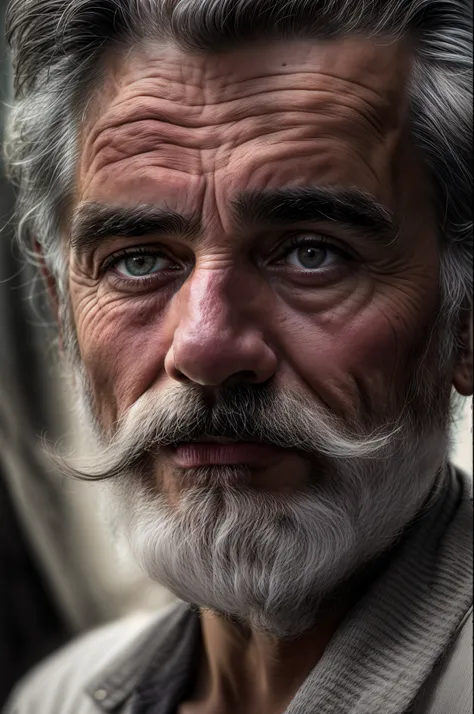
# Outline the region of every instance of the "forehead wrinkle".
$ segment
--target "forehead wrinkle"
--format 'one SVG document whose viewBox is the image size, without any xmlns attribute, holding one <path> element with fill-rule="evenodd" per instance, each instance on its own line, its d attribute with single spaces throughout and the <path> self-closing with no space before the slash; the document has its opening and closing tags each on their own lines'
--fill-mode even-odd
<svg viewBox="0 0 474 714">
<path fill-rule="evenodd" d="M 148 154 L 150 162 L 154 151 L 156 158 L 173 146 L 180 148 L 175 157 L 179 159 L 180 167 L 195 173 L 202 169 L 202 160 L 207 152 L 222 149 L 230 150 L 262 136 L 268 142 L 274 142 L 281 132 L 283 139 L 314 139 L 331 134 L 345 136 L 344 127 L 351 126 L 356 140 L 367 146 L 385 142 L 390 134 L 389 128 L 383 125 L 383 119 L 367 103 L 359 101 L 357 107 L 331 96 L 323 103 L 320 98 L 316 113 L 304 103 L 302 110 L 298 109 L 298 103 L 288 99 L 286 108 L 281 99 L 278 106 L 267 103 L 259 113 L 259 107 L 246 108 L 240 105 L 240 111 L 213 117 L 213 121 L 184 121 L 185 114 L 177 108 L 167 116 L 158 105 L 154 113 L 154 102 L 148 105 L 146 112 L 133 110 L 131 116 L 110 118 L 104 128 L 97 127 L 85 141 L 83 157 L 99 168 L 103 165 L 142 154 Z M 205 158 L 212 163 L 212 155 Z"/>
<path fill-rule="evenodd" d="M 410 38 L 396 38 L 388 36 L 346 36 L 329 39 L 316 39 L 289 38 L 246 42 L 237 48 L 216 52 L 187 52 L 175 47 L 157 44 L 155 40 L 134 48 L 133 56 L 128 56 L 125 65 L 121 53 L 115 53 L 114 72 L 117 76 L 126 77 L 128 72 L 133 73 L 138 67 L 144 79 L 154 75 L 161 75 L 169 89 L 180 83 L 183 87 L 214 88 L 220 94 L 240 84 L 263 80 L 266 85 L 273 77 L 281 79 L 290 74 L 291 78 L 314 73 L 343 81 L 358 83 L 362 78 L 368 80 L 360 83 L 364 88 L 377 90 L 380 86 L 385 94 L 387 86 L 399 87 L 405 85 L 415 46 Z"/>
<path fill-rule="evenodd" d="M 151 75 L 146 82 L 141 78 L 135 78 L 123 87 L 110 101 L 111 106 L 118 105 L 131 99 L 136 101 L 143 97 L 152 97 L 164 102 L 184 104 L 189 108 L 200 110 L 204 107 L 211 107 L 231 105 L 233 111 L 233 102 L 247 99 L 252 102 L 260 95 L 298 91 L 308 94 L 326 91 L 331 94 L 340 92 L 344 95 L 349 94 L 366 95 L 366 101 L 373 100 L 374 105 L 383 105 L 389 103 L 392 98 L 386 91 L 378 91 L 360 81 L 343 79 L 333 74 L 312 69 L 282 74 L 278 72 L 260 75 L 251 79 L 236 77 L 234 81 L 228 80 L 227 85 L 214 91 L 206 85 L 202 87 L 194 87 L 201 97 L 200 101 L 189 101 L 189 83 L 182 85 L 174 80 L 170 89 L 169 83 L 163 81 L 163 75 L 158 73 Z M 207 90 L 212 96 L 202 96 Z"/>
<path fill-rule="evenodd" d="M 188 55 L 168 47 L 157 47 L 156 43 L 145 52 L 142 47 L 129 54 L 125 66 L 122 55 L 116 50 L 108 64 L 109 71 L 100 92 L 95 95 L 95 126 L 104 114 L 114 123 L 114 111 L 118 116 L 118 122 L 127 121 L 127 114 L 122 105 L 133 101 L 132 116 L 143 96 L 150 96 L 160 102 L 164 121 L 170 120 L 166 113 L 171 108 L 171 121 L 176 122 L 176 104 L 180 115 L 185 107 L 192 121 L 212 123 L 212 117 L 205 116 L 205 112 L 223 112 L 223 117 L 217 117 L 217 123 L 226 121 L 226 110 L 234 121 L 238 112 L 249 115 L 249 107 L 254 110 L 258 96 L 262 97 L 264 112 L 274 90 L 278 95 L 278 109 L 287 84 L 290 92 L 300 90 L 302 95 L 315 97 L 327 87 L 332 95 L 339 95 L 339 102 L 352 95 L 367 104 L 368 110 L 389 117 L 399 113 L 401 94 L 407 88 L 408 71 L 404 72 L 398 61 L 397 72 L 384 55 L 395 55 L 398 60 L 403 53 L 404 65 L 408 65 L 406 47 L 393 43 L 383 47 L 363 38 L 347 38 L 341 45 L 343 59 L 334 58 L 330 48 L 338 42 L 322 43 L 306 43 L 308 58 L 287 62 L 284 68 L 279 60 L 278 72 L 270 63 L 255 62 L 248 64 L 248 58 L 255 54 L 263 59 L 277 48 L 278 54 L 288 52 L 288 44 L 275 43 L 259 47 L 247 46 L 238 51 L 246 61 L 245 65 L 232 63 L 235 52 L 230 51 L 217 56 L 201 55 Z M 353 62 L 344 61 L 348 46 L 355 55 Z M 289 98 L 289 106 L 295 106 L 297 95 L 293 92 Z M 305 43 L 298 41 L 289 44 L 300 49 Z M 259 69 L 261 64 L 269 67 L 266 73 Z M 378 62 L 369 62 L 367 58 L 375 56 Z M 157 107 L 153 106 L 151 114 L 157 116 Z M 201 96 L 196 102 L 194 92 Z M 232 103 L 238 100 L 237 106 Z"/>
<path fill-rule="evenodd" d="M 298 86 L 273 88 L 261 85 L 253 91 L 234 99 L 217 98 L 213 101 L 194 103 L 177 99 L 172 100 L 160 96 L 156 87 L 151 87 L 149 93 L 145 94 L 142 88 L 137 88 L 127 96 L 123 96 L 112 102 L 99 120 L 91 129 L 92 136 L 128 123 L 151 121 L 157 121 L 177 127 L 204 129 L 226 124 L 234 124 L 241 120 L 251 119 L 258 115 L 281 114 L 292 112 L 303 112 L 313 115 L 334 110 L 359 112 L 381 128 L 385 125 L 392 125 L 395 120 L 399 118 L 402 101 L 397 103 L 398 111 L 384 96 L 365 96 L 355 89 L 351 92 L 347 85 L 339 90 L 335 87 L 321 87 L 314 83 L 311 88 Z"/>
</svg>

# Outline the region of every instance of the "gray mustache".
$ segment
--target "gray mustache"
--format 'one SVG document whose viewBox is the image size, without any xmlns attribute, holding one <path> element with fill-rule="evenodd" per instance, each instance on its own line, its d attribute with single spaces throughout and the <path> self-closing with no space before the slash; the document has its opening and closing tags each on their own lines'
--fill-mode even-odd
<svg viewBox="0 0 474 714">
<path fill-rule="evenodd" d="M 156 446 L 173 446 L 183 442 L 192 442 L 207 437 L 218 437 L 237 440 L 256 439 L 278 445 L 286 444 L 287 434 L 278 434 L 270 414 L 275 412 L 275 398 L 270 389 L 263 387 L 251 388 L 237 387 L 224 390 L 212 396 L 202 395 L 194 398 L 193 406 L 160 419 L 158 414 L 150 437 Z"/>
<path fill-rule="evenodd" d="M 349 434 L 345 424 L 320 405 L 306 403 L 294 395 L 278 392 L 269 385 L 242 385 L 210 391 L 195 386 L 185 387 L 178 385 L 164 393 L 146 392 L 129 411 L 118 425 L 114 433 L 105 439 L 100 454 L 78 467 L 54 454 L 54 459 L 62 471 L 76 478 L 91 480 L 104 480 L 146 468 L 163 448 L 208 437 L 217 437 L 240 441 L 256 440 L 273 445 L 306 453 L 315 457 L 348 458 L 373 457 L 393 442 L 400 429 L 398 424 L 370 433 Z"/>
<path fill-rule="evenodd" d="M 149 455 L 158 455 L 161 448 L 177 446 L 181 443 L 191 443 L 207 438 L 222 438 L 241 441 L 254 440 L 280 447 L 291 447 L 307 453 L 314 450 L 314 443 L 305 440 L 297 427 L 291 428 L 287 420 L 279 422 L 274 416 L 278 406 L 270 389 L 263 387 L 235 387 L 211 394 L 195 393 L 188 403 L 170 413 L 165 410 L 157 410 L 143 432 L 143 438 L 138 438 L 127 456 L 130 467 L 137 466 Z"/>
</svg>

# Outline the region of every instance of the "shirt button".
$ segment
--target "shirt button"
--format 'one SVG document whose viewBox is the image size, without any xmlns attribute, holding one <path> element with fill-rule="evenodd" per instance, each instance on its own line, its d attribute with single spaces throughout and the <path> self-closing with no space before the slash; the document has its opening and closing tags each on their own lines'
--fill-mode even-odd
<svg viewBox="0 0 474 714">
<path fill-rule="evenodd" d="M 108 694 L 106 690 L 104 689 L 99 689 L 95 691 L 94 696 L 95 699 L 100 702 L 104 701 L 107 698 Z"/>
</svg>

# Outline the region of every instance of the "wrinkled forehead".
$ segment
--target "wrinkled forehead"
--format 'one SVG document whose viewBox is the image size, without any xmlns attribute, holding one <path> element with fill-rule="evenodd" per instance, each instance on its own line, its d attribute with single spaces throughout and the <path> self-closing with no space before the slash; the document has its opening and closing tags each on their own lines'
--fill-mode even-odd
<svg viewBox="0 0 474 714">
<path fill-rule="evenodd" d="M 149 43 L 126 50 L 117 48 L 106 57 L 104 82 L 91 100 L 82 130 L 78 168 L 78 200 L 129 203 L 160 201 L 181 212 L 214 211 L 210 203 L 205 210 L 203 196 L 210 194 L 205 185 L 214 181 L 221 205 L 228 204 L 237 191 L 307 184 L 355 186 L 373 195 L 393 210 L 395 202 L 391 193 L 393 161 L 400 163 L 399 138 L 408 134 L 408 89 L 413 57 L 408 41 L 383 38 L 346 37 L 341 39 L 285 41 L 249 44 L 226 52 L 191 54 L 177 48 Z"/>
<path fill-rule="evenodd" d="M 294 40 L 248 44 L 228 52 L 192 54 L 170 46 L 161 46 L 148 41 L 137 47 L 126 50 L 118 48 L 106 55 L 104 70 L 104 80 L 89 105 L 89 111 L 84 127 L 85 131 L 103 117 L 106 124 L 120 118 L 124 121 L 142 109 L 148 97 L 161 101 L 164 116 L 179 105 L 198 123 L 204 124 L 209 116 L 216 122 L 228 119 L 238 120 L 249 114 L 248 99 L 256 110 L 278 108 L 278 90 L 292 92 L 292 101 L 296 101 L 295 109 L 316 106 L 327 93 L 358 96 L 366 105 L 367 112 L 378 116 L 380 122 L 398 123 L 406 114 L 407 92 L 413 58 L 412 44 L 408 39 L 344 37 L 330 40 Z M 295 95 L 296 90 L 300 91 L 300 106 Z"/>
</svg>

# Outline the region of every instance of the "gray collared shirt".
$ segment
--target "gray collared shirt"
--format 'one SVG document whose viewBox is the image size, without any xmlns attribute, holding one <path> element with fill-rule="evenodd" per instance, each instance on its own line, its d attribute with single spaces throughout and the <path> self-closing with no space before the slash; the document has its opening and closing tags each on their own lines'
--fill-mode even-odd
<svg viewBox="0 0 474 714">
<path fill-rule="evenodd" d="M 158 648 L 155 636 L 153 646 L 155 650 L 152 655 L 151 660 L 133 694 L 132 701 L 132 714 L 174 714 L 179 704 L 187 698 L 193 684 L 201 641 L 199 617 L 196 612 L 183 609 L 177 620 L 176 624 L 165 641 L 160 639 Z"/>
<path fill-rule="evenodd" d="M 177 601 L 157 613 L 136 613 L 82 635 L 35 667 L 19 684 L 12 694 L 2 714 L 174 714 L 193 682 L 195 653 L 200 641 L 200 625 L 198 613 L 185 603 Z"/>
<path fill-rule="evenodd" d="M 181 602 L 167 610 L 166 618 L 160 617 L 146 629 L 127 650 L 123 659 L 114 660 L 112 667 L 101 672 L 86 688 L 87 693 L 103 712 L 121 712 L 133 714 L 174 714 L 178 706 L 185 697 L 192 685 L 200 640 L 200 625 L 198 612 Z"/>
</svg>

